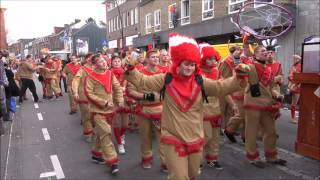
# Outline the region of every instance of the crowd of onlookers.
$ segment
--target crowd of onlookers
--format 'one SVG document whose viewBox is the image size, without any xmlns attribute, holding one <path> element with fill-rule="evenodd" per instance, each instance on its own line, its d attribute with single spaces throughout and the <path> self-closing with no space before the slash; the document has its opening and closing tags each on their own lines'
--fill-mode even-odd
<svg viewBox="0 0 320 180">
<path fill-rule="evenodd" d="M 0 65 L 0 104 L 1 108 L 0 113 L 0 135 L 4 134 L 3 123 L 3 121 L 11 121 L 16 110 L 16 101 L 15 97 L 19 96 L 20 91 L 18 83 L 15 80 L 15 75 L 14 75 L 17 70 L 18 67 L 16 59 L 12 59 L 8 58 L 8 52 L 1 49 L 0 54 L 0 60 L 1 58 Z"/>
</svg>

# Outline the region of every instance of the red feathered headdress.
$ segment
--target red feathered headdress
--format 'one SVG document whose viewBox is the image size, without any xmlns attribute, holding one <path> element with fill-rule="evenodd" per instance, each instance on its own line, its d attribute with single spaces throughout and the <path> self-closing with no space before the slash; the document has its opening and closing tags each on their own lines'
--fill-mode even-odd
<svg viewBox="0 0 320 180">
<path fill-rule="evenodd" d="M 200 52 L 199 47 L 196 41 L 191 37 L 184 35 L 176 33 L 170 33 L 169 36 L 169 49 L 173 64 L 172 65 L 172 69 L 174 74 L 176 70 L 176 69 L 181 63 L 181 62 L 185 60 L 187 61 L 194 62 L 198 65 L 199 65 L 200 61 Z"/>
<path fill-rule="evenodd" d="M 203 43 L 199 44 L 199 45 L 201 56 L 201 61 L 203 64 L 205 60 L 212 57 L 216 57 L 215 58 L 218 62 L 221 58 L 221 57 L 218 51 L 215 50 L 210 44 L 206 43 Z"/>
</svg>

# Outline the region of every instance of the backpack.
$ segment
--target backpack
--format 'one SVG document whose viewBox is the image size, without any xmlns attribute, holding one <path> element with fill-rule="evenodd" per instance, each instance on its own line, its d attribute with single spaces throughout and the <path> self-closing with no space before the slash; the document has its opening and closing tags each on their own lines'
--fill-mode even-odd
<svg viewBox="0 0 320 180">
<path fill-rule="evenodd" d="M 171 83 L 172 79 L 173 78 L 172 73 L 166 73 L 165 77 L 165 81 L 164 81 L 165 83 L 163 87 L 160 91 L 160 100 L 163 100 L 165 95 L 166 87 L 167 85 Z M 203 82 L 203 77 L 199 74 L 195 76 L 195 79 L 198 85 L 201 87 L 201 91 L 202 95 L 203 98 L 206 103 L 209 103 L 207 96 L 204 89 Z"/>
</svg>

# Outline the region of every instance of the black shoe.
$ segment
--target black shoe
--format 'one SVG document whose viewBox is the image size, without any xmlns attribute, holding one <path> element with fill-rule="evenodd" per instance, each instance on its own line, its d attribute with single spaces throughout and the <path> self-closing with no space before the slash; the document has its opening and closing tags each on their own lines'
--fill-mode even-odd
<svg viewBox="0 0 320 180">
<path fill-rule="evenodd" d="M 282 166 L 286 166 L 287 162 L 286 160 L 281 159 L 277 159 L 275 160 L 267 160 L 267 162 L 273 164 Z"/>
<path fill-rule="evenodd" d="M 105 164 L 105 160 L 101 157 L 92 156 L 92 161 L 98 164 Z"/>
<path fill-rule="evenodd" d="M 228 139 L 233 143 L 237 143 L 237 141 L 234 136 L 234 135 L 230 133 L 225 130 L 224 132 Z"/>
<path fill-rule="evenodd" d="M 166 165 L 162 164 L 160 167 L 160 171 L 166 173 L 168 173 L 168 170 Z"/>
<path fill-rule="evenodd" d="M 218 170 L 222 170 L 223 169 L 221 165 L 220 165 L 218 161 L 207 161 L 207 165 L 210 167 L 214 168 Z"/>
<path fill-rule="evenodd" d="M 70 111 L 69 114 L 72 115 L 78 113 L 75 111 Z"/>
<path fill-rule="evenodd" d="M 224 133 L 222 129 L 220 129 L 220 136 L 224 136 Z"/>
<path fill-rule="evenodd" d="M 114 175 L 115 175 L 119 172 L 118 165 L 115 164 L 111 166 L 111 174 Z"/>
<path fill-rule="evenodd" d="M 254 161 L 249 164 L 251 164 L 256 167 L 259 168 L 265 168 L 265 163 L 259 160 L 255 161 Z"/>
</svg>

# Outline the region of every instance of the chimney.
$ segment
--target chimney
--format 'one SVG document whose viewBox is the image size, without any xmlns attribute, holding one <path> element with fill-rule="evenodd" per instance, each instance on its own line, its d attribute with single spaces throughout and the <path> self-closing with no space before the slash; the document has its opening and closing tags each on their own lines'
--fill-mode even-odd
<svg viewBox="0 0 320 180">
<path fill-rule="evenodd" d="M 54 34 L 57 34 L 61 32 L 64 28 L 65 27 L 54 27 Z"/>
</svg>

